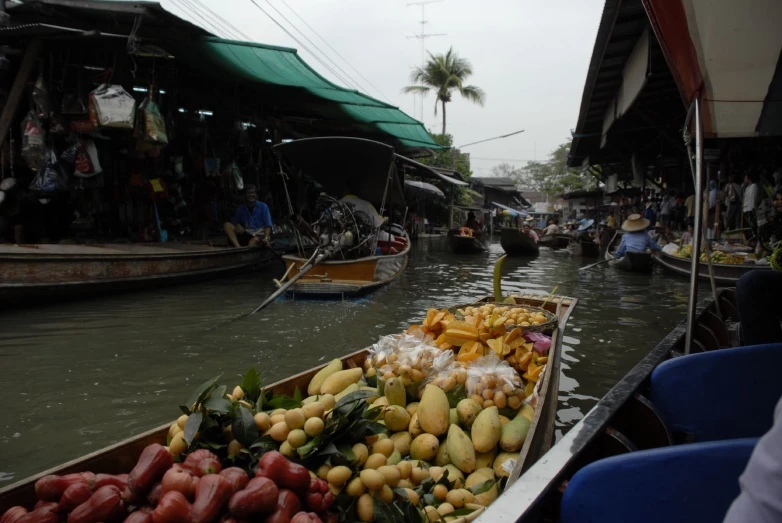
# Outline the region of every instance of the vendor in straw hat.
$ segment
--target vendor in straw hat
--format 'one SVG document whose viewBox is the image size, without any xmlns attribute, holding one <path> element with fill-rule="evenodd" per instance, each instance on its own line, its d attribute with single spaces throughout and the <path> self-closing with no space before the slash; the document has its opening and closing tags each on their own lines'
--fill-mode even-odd
<svg viewBox="0 0 782 523">
<path fill-rule="evenodd" d="M 648 248 L 654 251 L 661 251 L 662 247 L 657 244 L 644 230 L 650 225 L 650 221 L 638 214 L 631 214 L 623 223 L 621 228 L 627 233 L 622 236 L 620 245 L 615 254 L 616 259 L 624 256 L 626 252 L 646 252 Z"/>
</svg>

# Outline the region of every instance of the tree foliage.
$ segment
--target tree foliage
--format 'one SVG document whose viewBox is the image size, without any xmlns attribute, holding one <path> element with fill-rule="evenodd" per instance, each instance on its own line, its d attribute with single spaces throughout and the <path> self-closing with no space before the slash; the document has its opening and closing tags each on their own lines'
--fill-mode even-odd
<svg viewBox="0 0 782 523">
<path fill-rule="evenodd" d="M 520 185 L 545 194 L 551 198 L 555 198 L 559 195 L 569 192 L 585 189 L 590 185 L 591 175 L 582 173 L 579 169 L 567 167 L 567 159 L 570 143 L 566 141 L 549 154 L 549 158 L 545 162 L 530 161 L 515 173 L 515 178 Z"/>
<path fill-rule="evenodd" d="M 460 57 L 450 48 L 447 53 L 434 55 L 429 52 L 429 58 L 423 67 L 415 67 L 411 73 L 410 79 L 415 85 L 405 87 L 402 91 L 406 93 L 417 93 L 423 95 L 434 92 L 436 96 L 434 110 L 434 114 L 437 115 L 437 104 L 442 103 L 442 135 L 446 134 L 446 104 L 452 101 L 452 95 L 454 91 L 458 92 L 463 98 L 482 106 L 485 100 L 485 93 L 480 87 L 473 85 L 465 85 L 466 81 L 473 73 L 471 64 L 468 60 Z"/>
</svg>

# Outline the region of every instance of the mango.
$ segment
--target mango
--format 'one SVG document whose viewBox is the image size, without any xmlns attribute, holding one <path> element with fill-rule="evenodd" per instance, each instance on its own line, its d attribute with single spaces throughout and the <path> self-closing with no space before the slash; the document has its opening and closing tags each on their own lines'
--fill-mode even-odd
<svg viewBox="0 0 782 523">
<path fill-rule="evenodd" d="M 529 431 L 531 423 L 526 417 L 516 417 L 502 428 L 502 432 L 500 440 L 500 448 L 507 452 L 515 452 L 520 450 L 523 445 Z"/>
<path fill-rule="evenodd" d="M 435 436 L 441 436 L 447 432 L 450 421 L 450 408 L 447 396 L 443 390 L 430 384 L 425 387 L 422 398 L 419 403 L 417 414 L 420 425 L 425 432 Z"/>
<path fill-rule="evenodd" d="M 466 398 L 459 401 L 456 408 L 458 417 L 461 425 L 467 428 L 471 427 L 475 419 L 482 410 L 482 406 L 472 399 Z"/>
<path fill-rule="evenodd" d="M 344 391 L 349 386 L 352 384 L 357 384 L 363 375 L 363 370 L 359 367 L 351 369 L 341 370 L 327 376 L 320 387 L 320 393 L 336 395 Z"/>
<path fill-rule="evenodd" d="M 476 453 L 476 470 L 481 468 L 492 467 L 495 459 L 497 455 L 497 449 L 496 448 L 484 453 Z"/>
<path fill-rule="evenodd" d="M 456 408 L 451 408 L 449 414 L 449 425 L 459 424 L 459 420 Z"/>
<path fill-rule="evenodd" d="M 392 378 L 385 382 L 384 395 L 388 399 L 389 405 L 397 405 L 404 408 L 406 405 L 406 392 L 405 387 L 401 380 L 397 378 Z"/>
<path fill-rule="evenodd" d="M 519 453 L 517 452 L 503 452 L 498 454 L 493 464 L 493 470 L 496 475 L 501 477 L 502 476 L 508 477 L 510 474 L 503 469 L 502 466 L 508 459 L 518 459 Z"/>
<path fill-rule="evenodd" d="M 476 418 L 473 424 L 471 432 L 471 438 L 475 451 L 480 452 L 487 452 L 496 447 L 500 439 L 502 432 L 501 422 L 499 416 L 499 410 L 495 405 L 481 411 Z"/>
<path fill-rule="evenodd" d="M 395 449 L 399 452 L 401 456 L 405 456 L 409 454 L 410 448 L 412 441 L 412 437 L 408 431 L 404 431 L 400 432 L 397 432 L 391 435 L 390 440 L 393 441 Z"/>
<path fill-rule="evenodd" d="M 451 463 L 447 450 L 447 445 L 442 443 L 439 447 L 438 452 L 434 460 L 434 464 L 437 466 L 442 467 L 450 463 Z"/>
<path fill-rule="evenodd" d="M 435 435 L 424 433 L 413 439 L 410 449 L 410 455 L 412 459 L 417 460 L 430 461 L 436 456 L 439 449 L 439 441 Z"/>
<path fill-rule="evenodd" d="M 357 392 L 359 390 L 359 386 L 356 384 L 352 384 L 347 387 L 341 392 L 331 397 L 336 401 L 334 402 L 338 401 L 349 394 L 353 392 Z"/>
<path fill-rule="evenodd" d="M 366 400 L 367 404 L 371 404 L 370 405 L 380 397 L 379 393 L 377 388 L 370 387 L 366 386 L 359 386 L 359 390 L 363 391 L 367 390 L 373 393 L 375 395 L 367 397 Z"/>
<path fill-rule="evenodd" d="M 463 473 L 470 473 L 475 470 L 476 462 L 475 449 L 470 439 L 458 425 L 451 425 L 449 428 L 446 444 L 448 456 L 451 462 L 459 468 Z"/>
<path fill-rule="evenodd" d="M 419 402 L 413 402 L 408 404 L 407 404 L 405 408 L 411 416 L 411 417 L 416 414 L 417 410 L 418 410 Z"/>
<path fill-rule="evenodd" d="M 523 403 L 517 414 L 517 417 L 521 416 L 527 418 L 531 422 L 534 416 L 534 410 L 532 406 L 526 403 Z"/>
<path fill-rule="evenodd" d="M 402 458 L 401 453 L 397 450 L 395 448 L 391 455 L 387 458 L 387 465 L 396 465 L 401 462 Z"/>
<path fill-rule="evenodd" d="M 405 431 L 409 426 L 411 419 L 409 413 L 405 410 L 403 406 L 396 405 L 392 405 L 386 408 L 384 416 L 384 421 L 387 428 L 392 432 Z"/>
<path fill-rule="evenodd" d="M 411 418 L 410 425 L 409 423 L 408 430 L 409 434 L 414 438 L 422 434 L 423 430 L 420 425 L 417 412 Z"/>
<path fill-rule="evenodd" d="M 443 467 L 444 471 L 448 471 L 448 479 L 454 484 L 454 488 L 460 488 L 464 485 L 465 481 L 464 475 L 458 467 L 452 463 Z"/>
<path fill-rule="evenodd" d="M 482 468 L 477 470 L 468 476 L 465 482 L 465 486 L 467 489 L 485 482 L 489 480 L 495 480 L 495 476 L 494 471 L 490 468 Z M 474 502 L 481 505 L 486 506 L 498 498 L 499 492 L 498 486 L 496 482 L 490 490 L 482 494 L 475 495 Z"/>
<path fill-rule="evenodd" d="M 319 394 L 321 387 L 326 379 L 330 376 L 342 370 L 343 366 L 342 361 L 338 359 L 334 359 L 327 365 L 315 374 L 308 385 L 307 391 L 310 396 Z"/>
</svg>

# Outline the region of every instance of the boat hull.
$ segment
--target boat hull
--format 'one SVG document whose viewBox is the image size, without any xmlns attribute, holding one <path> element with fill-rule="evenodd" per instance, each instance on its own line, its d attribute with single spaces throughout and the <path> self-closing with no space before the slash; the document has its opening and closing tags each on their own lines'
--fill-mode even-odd
<svg viewBox="0 0 782 523">
<path fill-rule="evenodd" d="M 502 228 L 501 233 L 501 245 L 506 254 L 510 256 L 533 256 L 539 254 L 539 248 L 538 244 L 521 230 L 514 228 Z"/>
<path fill-rule="evenodd" d="M 489 248 L 488 237 L 485 233 L 477 231 L 471 236 L 466 236 L 459 234 L 459 230 L 451 230 L 448 233 L 448 239 L 451 250 L 456 254 L 470 254 L 486 252 Z"/>
<path fill-rule="evenodd" d="M 389 283 L 401 276 L 407 266 L 411 246 L 409 240 L 401 253 L 362 258 L 354 260 L 335 260 L 327 261 L 317 264 L 286 292 L 290 296 L 334 298 L 339 298 L 364 294 L 376 288 Z M 284 255 L 283 259 L 286 265 L 286 270 L 290 269 L 289 278 L 299 273 L 298 269 L 306 263 L 307 259 L 293 255 Z"/>
<path fill-rule="evenodd" d="M 60 299 L 88 297 L 103 293 L 158 287 L 164 285 L 217 277 L 226 273 L 240 271 L 260 262 L 270 260 L 272 256 L 268 250 L 256 248 L 218 248 L 202 245 L 168 243 L 152 245 L 129 244 L 77 245 L 0 245 L 0 298 L 6 303 L 11 300 L 24 302 L 35 298 Z"/>
<path fill-rule="evenodd" d="M 540 381 L 538 392 L 538 404 L 526 439 L 510 478 L 517 478 L 550 448 L 553 437 L 557 406 L 562 344 L 565 326 L 577 303 L 576 299 L 557 296 L 551 297 L 535 294 L 515 296 L 516 303 L 542 307 L 558 316 L 558 324 L 553 334 L 548 363 Z M 143 449 L 149 444 L 164 442 L 170 427 L 169 423 L 134 437 L 20 481 L 0 489 L 0 515 L 14 505 L 32 507 L 36 500 L 34 483 L 43 476 L 51 474 L 64 474 L 88 471 L 111 474 L 128 473 L 136 463 Z M 277 394 L 294 395 L 296 389 L 305 390 L 313 376 L 327 364 L 324 364 L 265 387 Z M 368 348 L 345 356 L 340 359 L 345 367 L 361 366 L 370 353 Z M 490 302 L 491 297 L 480 301 Z"/>
<path fill-rule="evenodd" d="M 541 236 L 539 241 L 539 245 L 548 247 L 554 249 L 562 249 L 567 248 L 571 240 L 571 236 L 560 234 L 556 234 L 558 235 Z"/>
<path fill-rule="evenodd" d="M 652 254 L 648 252 L 626 252 L 622 258 L 617 259 L 610 253 L 606 253 L 606 259 L 611 260 L 609 263 L 614 267 L 620 270 L 631 272 L 646 273 L 652 272 L 654 265 L 652 258 Z"/>
<path fill-rule="evenodd" d="M 713 264 L 715 281 L 718 286 L 735 286 L 739 278 L 743 275 L 753 270 L 771 270 L 769 266 L 749 265 L 739 265 L 717 264 Z M 659 252 L 654 254 L 654 262 L 661 266 L 665 270 L 672 273 L 681 275 L 689 278 L 691 273 L 691 260 L 674 256 L 663 252 Z M 698 268 L 698 278 L 702 281 L 709 281 L 709 271 L 707 262 L 700 262 Z"/>
<path fill-rule="evenodd" d="M 599 257 L 600 252 L 600 248 L 599 244 L 592 241 L 588 241 L 574 242 L 576 241 L 569 243 L 568 250 L 571 255 L 594 258 Z"/>
</svg>

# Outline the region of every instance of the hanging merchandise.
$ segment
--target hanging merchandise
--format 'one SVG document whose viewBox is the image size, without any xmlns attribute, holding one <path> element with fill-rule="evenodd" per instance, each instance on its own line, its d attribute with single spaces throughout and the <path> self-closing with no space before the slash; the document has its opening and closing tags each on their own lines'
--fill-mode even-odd
<svg viewBox="0 0 782 523">
<path fill-rule="evenodd" d="M 21 153 L 28 165 L 33 170 L 38 170 L 42 168 L 46 160 L 45 152 L 45 142 L 46 134 L 41 122 L 35 111 L 32 109 L 22 121 L 22 148 Z"/>
<path fill-rule="evenodd" d="M 78 133 L 84 133 L 95 132 L 97 125 L 97 114 L 92 93 L 90 93 L 88 100 L 87 119 L 81 120 L 72 120 L 70 126 L 70 131 Z"/>
<path fill-rule="evenodd" d="M 139 106 L 139 110 L 142 114 L 138 115 L 140 120 L 135 133 L 136 137 L 144 140 L 145 142 L 153 144 L 168 144 L 168 138 L 166 132 L 165 121 L 156 103 L 147 97 Z"/>
<path fill-rule="evenodd" d="M 75 159 L 74 166 L 74 176 L 82 178 L 90 178 L 102 172 L 95 144 L 93 140 L 82 140 L 79 145 Z"/>
<path fill-rule="evenodd" d="M 32 91 L 32 98 L 36 108 L 39 118 L 46 119 L 49 115 L 49 94 L 44 82 L 43 69 L 39 67 L 39 74 Z"/>
<path fill-rule="evenodd" d="M 236 162 L 232 162 L 229 168 L 229 172 L 233 175 L 233 179 L 237 190 L 241 191 L 244 190 L 244 185 L 243 181 L 242 174 Z"/>
<path fill-rule="evenodd" d="M 207 177 L 220 177 L 220 159 L 216 157 L 206 157 L 204 160 L 204 167 L 205 173 Z"/>
<path fill-rule="evenodd" d="M 174 175 L 177 180 L 180 180 L 186 176 L 183 169 L 183 156 L 176 156 L 171 158 L 171 160 L 174 165 Z"/>
<path fill-rule="evenodd" d="M 29 187 L 30 190 L 45 193 L 57 191 L 64 191 L 68 189 L 68 180 L 59 163 L 56 153 L 52 148 L 48 148 L 45 152 L 46 156 L 46 161 L 45 168 L 39 171 L 34 178 Z"/>
<path fill-rule="evenodd" d="M 105 127 L 123 129 L 133 129 L 136 110 L 136 103 L 133 97 L 119 85 L 114 85 L 102 84 L 91 93 L 93 99 L 99 125 Z"/>
</svg>

